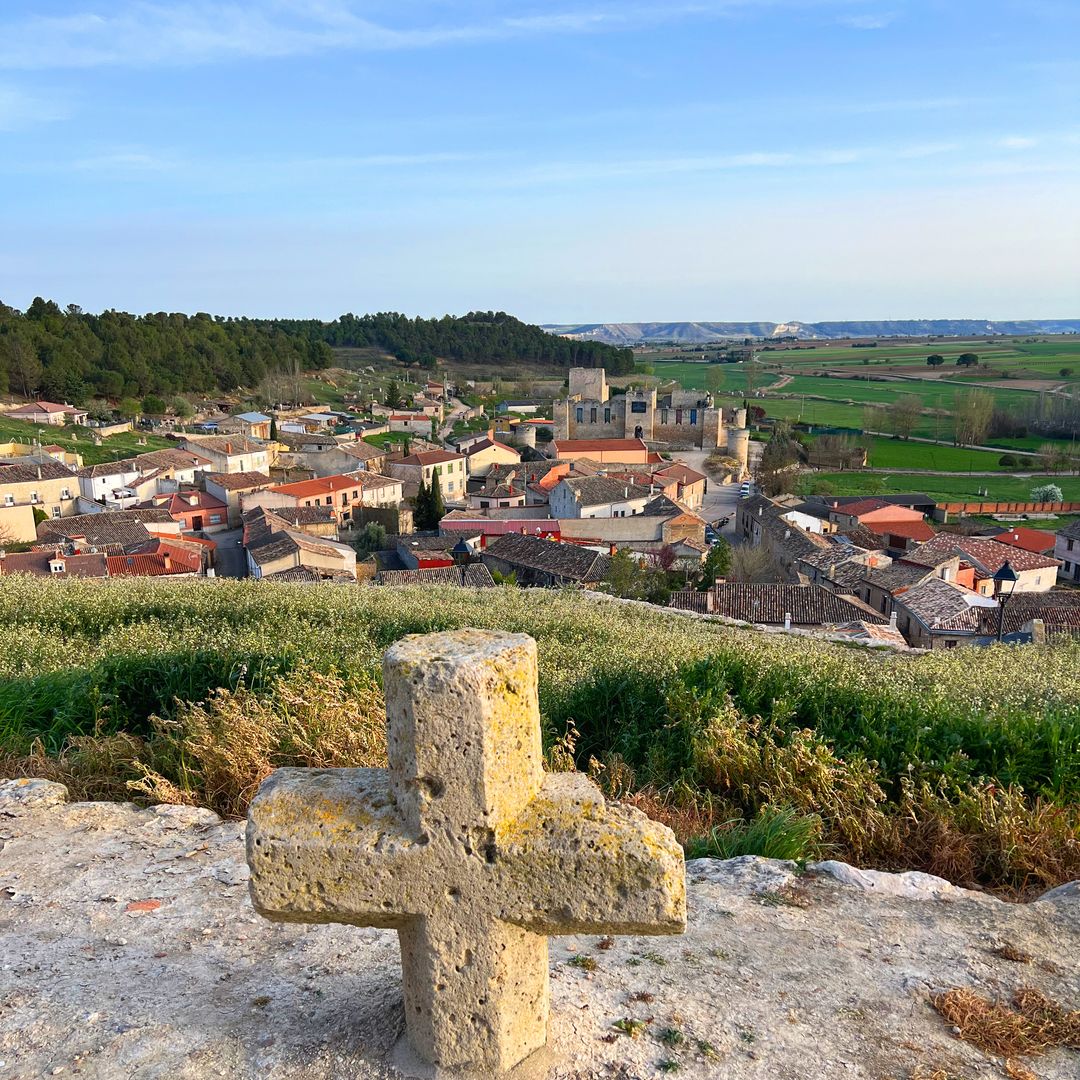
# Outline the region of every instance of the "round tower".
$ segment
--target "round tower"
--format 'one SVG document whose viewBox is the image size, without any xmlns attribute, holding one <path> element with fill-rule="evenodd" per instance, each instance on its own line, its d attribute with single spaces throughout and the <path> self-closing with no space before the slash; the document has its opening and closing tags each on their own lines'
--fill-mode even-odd
<svg viewBox="0 0 1080 1080">
<path fill-rule="evenodd" d="M 739 461 L 739 480 L 748 475 L 750 432 L 744 427 L 728 427 L 727 432 L 727 455 Z"/>
<path fill-rule="evenodd" d="M 731 411 L 731 417 L 730 421 L 733 426 L 744 429 L 747 425 L 747 408 L 737 408 Z"/>
<path fill-rule="evenodd" d="M 518 446 L 525 447 L 535 448 L 537 443 L 536 426 L 532 424 L 525 423 L 521 423 L 517 425 L 515 440 Z"/>
</svg>

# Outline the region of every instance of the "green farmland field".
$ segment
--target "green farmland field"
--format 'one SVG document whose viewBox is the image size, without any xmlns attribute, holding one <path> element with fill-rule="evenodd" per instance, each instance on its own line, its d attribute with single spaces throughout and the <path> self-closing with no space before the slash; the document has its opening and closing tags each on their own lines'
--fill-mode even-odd
<svg viewBox="0 0 1080 1080">
<path fill-rule="evenodd" d="M 802 480 L 808 491 L 820 483 L 827 484 L 834 495 L 863 495 L 920 492 L 943 501 L 1028 501 L 1033 488 L 1045 483 L 1058 484 L 1066 501 L 1080 501 L 1080 477 L 1043 476 L 1026 478 L 1005 475 L 998 477 L 928 475 L 924 472 L 880 474 L 870 474 L 846 471 L 834 473 L 809 473 Z"/>
<path fill-rule="evenodd" d="M 864 446 L 869 441 L 868 467 L 876 469 L 892 469 L 929 470 L 949 472 L 993 472 L 1002 471 L 999 461 L 1002 453 L 884 438 L 859 439 Z M 1020 458 L 1018 466 L 1008 466 L 1004 471 L 1035 471 L 1038 467 L 1037 460 Z"/>
</svg>

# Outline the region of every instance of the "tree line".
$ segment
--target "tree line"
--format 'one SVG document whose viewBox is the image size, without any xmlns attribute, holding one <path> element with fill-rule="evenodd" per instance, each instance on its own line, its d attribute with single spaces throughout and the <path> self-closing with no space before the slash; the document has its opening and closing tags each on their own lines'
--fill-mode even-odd
<svg viewBox="0 0 1080 1080">
<path fill-rule="evenodd" d="M 633 370 L 633 353 L 599 343 L 561 339 L 503 313 L 472 313 L 465 316 L 426 320 L 396 314 L 346 315 L 334 321 L 241 318 L 162 312 L 139 316 L 112 310 L 97 315 L 38 297 L 24 312 L 0 303 L 0 392 L 82 404 L 96 395 L 112 400 L 256 388 L 268 375 L 325 369 L 335 364 L 333 347 L 376 347 L 407 363 L 418 362 L 434 367 L 436 358 L 494 363 L 519 362 L 571 366 L 603 366 L 614 375 Z"/>
</svg>

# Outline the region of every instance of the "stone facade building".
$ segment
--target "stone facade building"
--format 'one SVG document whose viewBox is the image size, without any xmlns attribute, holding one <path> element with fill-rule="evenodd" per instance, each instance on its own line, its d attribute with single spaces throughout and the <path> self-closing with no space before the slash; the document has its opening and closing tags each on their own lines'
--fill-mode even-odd
<svg viewBox="0 0 1080 1080">
<path fill-rule="evenodd" d="M 603 439 L 641 439 L 646 441 L 713 449 L 725 445 L 723 410 L 714 406 L 711 395 L 698 390 L 678 390 L 660 397 L 654 388 L 633 388 L 611 397 L 604 369 L 572 368 L 569 374 L 569 393 L 567 398 L 553 404 L 553 420 L 556 440 Z"/>
</svg>

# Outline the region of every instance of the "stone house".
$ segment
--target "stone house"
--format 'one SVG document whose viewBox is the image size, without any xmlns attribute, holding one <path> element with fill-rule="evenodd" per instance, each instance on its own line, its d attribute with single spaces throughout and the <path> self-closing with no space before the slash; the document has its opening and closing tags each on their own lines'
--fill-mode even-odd
<svg viewBox="0 0 1080 1080">
<path fill-rule="evenodd" d="M 208 473 L 204 480 L 206 492 L 228 506 L 228 523 L 230 528 L 237 528 L 240 524 L 244 507 L 243 503 L 244 497 L 272 486 L 273 482 L 267 473 L 257 471 L 240 473 Z"/>
<path fill-rule="evenodd" d="M 1080 517 L 1078 519 L 1061 529 L 1056 534 L 1054 556 L 1060 563 L 1058 577 L 1061 581 L 1080 585 Z"/>
<path fill-rule="evenodd" d="M 217 430 L 222 433 L 237 433 L 256 440 L 268 441 L 271 437 L 272 418 L 260 412 L 247 412 L 231 416 L 218 424 Z"/>
<path fill-rule="evenodd" d="M 8 411 L 3 414 L 5 418 L 21 420 L 40 425 L 61 426 L 68 424 L 85 425 L 89 416 L 85 410 L 68 405 L 38 400 Z"/>
<path fill-rule="evenodd" d="M 426 487 L 431 487 L 434 477 L 438 475 L 442 496 L 449 501 L 463 501 L 466 496 L 467 475 L 465 456 L 444 450 L 415 451 L 404 457 L 389 459 L 386 465 L 387 474 L 403 481 L 405 496 L 410 497 L 417 493 L 422 478 Z"/>
<path fill-rule="evenodd" d="M 489 434 L 483 438 L 470 444 L 464 451 L 467 462 L 468 476 L 473 477 L 486 477 L 495 465 L 514 466 L 521 463 L 521 455 L 517 450 L 494 439 L 493 435 Z"/>
<path fill-rule="evenodd" d="M 482 560 L 489 569 L 504 575 L 514 574 L 519 584 L 524 586 L 555 587 L 574 585 L 584 588 L 595 588 L 604 578 L 610 565 L 610 557 L 587 548 L 534 537 L 507 533 L 489 542 L 482 555 Z"/>
<path fill-rule="evenodd" d="M 898 615 L 898 628 L 912 647 L 927 649 L 951 648 L 962 643 L 974 643 L 980 623 L 980 609 L 997 609 L 997 603 L 994 599 L 980 595 L 960 585 L 932 576 L 895 596 L 894 601 Z"/>
<path fill-rule="evenodd" d="M 642 514 L 654 495 L 648 487 L 640 487 L 603 474 L 579 477 L 564 476 L 549 494 L 550 514 L 557 519 L 572 518 L 623 518 Z"/>
<path fill-rule="evenodd" d="M 63 464 L 50 460 L 31 464 L 12 464 L 0 465 L 0 532 L 14 542 L 33 541 L 37 536 L 35 510 L 51 520 L 76 514 L 79 489 L 77 476 Z"/>
<path fill-rule="evenodd" d="M 266 445 L 256 442 L 241 434 L 198 437 L 183 437 L 181 446 L 211 461 L 208 470 L 218 474 L 267 473 L 271 464 L 270 451 Z"/>
<path fill-rule="evenodd" d="M 963 578 L 963 565 L 957 579 L 983 595 L 993 595 L 996 584 L 992 577 L 1007 561 L 1018 576 L 1012 591 L 1016 593 L 1047 592 L 1055 585 L 1059 566 L 1057 559 L 1037 554 L 993 540 L 940 533 L 931 540 L 904 555 L 904 561 L 924 565 L 937 566 L 944 560 L 956 555 L 972 570 L 970 583 Z"/>
<path fill-rule="evenodd" d="M 355 507 L 397 507 L 402 500 L 403 485 L 402 481 L 361 470 L 349 474 L 310 479 L 268 488 L 242 497 L 241 504 L 244 511 L 260 505 L 268 508 L 321 507 L 332 509 L 336 519 L 342 525 L 353 519 Z"/>
</svg>

